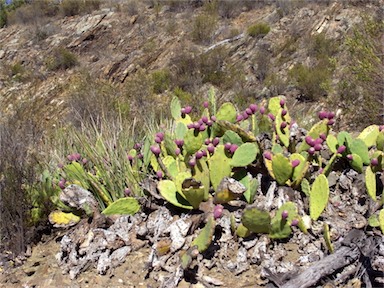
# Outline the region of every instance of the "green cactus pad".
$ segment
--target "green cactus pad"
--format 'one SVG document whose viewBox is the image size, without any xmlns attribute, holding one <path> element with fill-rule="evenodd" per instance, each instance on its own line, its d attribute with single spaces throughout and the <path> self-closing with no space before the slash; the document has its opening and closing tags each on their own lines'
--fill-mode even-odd
<svg viewBox="0 0 384 288">
<path fill-rule="evenodd" d="M 162 158 L 163 163 L 167 170 L 170 176 L 171 175 L 174 179 L 178 174 L 179 173 L 176 160 L 171 156 L 166 156 L 163 160 Z"/>
<path fill-rule="evenodd" d="M 208 249 L 209 245 L 211 244 L 216 224 L 216 222 L 213 217 L 214 216 L 209 216 L 205 227 L 201 230 L 199 234 L 194 240 L 191 244 L 193 246 L 197 246 L 198 251 L 201 253 Z"/>
<path fill-rule="evenodd" d="M 124 198 L 121 198 L 117 200 L 110 205 L 105 209 L 101 213 L 108 216 L 111 215 L 124 215 L 126 214 L 133 215 L 139 211 L 140 209 L 140 205 L 136 199 L 132 197 L 128 197 Z"/>
<path fill-rule="evenodd" d="M 185 179 L 182 185 L 182 191 L 184 196 L 187 200 L 193 207 L 194 209 L 198 209 L 200 205 L 200 203 L 204 200 L 205 192 L 204 186 L 198 181 L 192 178 Z M 194 182 L 194 185 L 188 185 L 189 182 Z"/>
<path fill-rule="evenodd" d="M 259 233 L 269 233 L 270 229 L 271 218 L 268 212 L 266 211 L 259 210 L 258 208 L 248 208 L 244 210 L 242 217 L 242 224 L 248 229 L 252 232 Z"/>
<path fill-rule="evenodd" d="M 279 141 L 286 147 L 290 146 L 289 145 L 290 131 L 289 127 L 289 123 L 287 119 L 288 118 L 286 114 L 283 120 L 283 118 L 281 114 L 283 109 L 280 108 L 277 113 L 275 121 L 275 129 L 279 137 Z M 285 121 L 288 125 L 284 128 L 282 130 L 281 125 Z"/>
<path fill-rule="evenodd" d="M 283 147 L 280 145 L 276 143 L 272 146 L 271 152 L 272 151 L 273 154 L 283 153 L 284 151 Z"/>
<path fill-rule="evenodd" d="M 278 115 L 280 109 L 282 109 L 280 105 L 280 100 L 286 100 L 286 97 L 282 96 L 278 96 L 270 98 L 268 104 L 268 108 L 269 112 L 276 116 Z M 290 121 L 288 114 L 285 116 L 288 121 Z"/>
<path fill-rule="evenodd" d="M 178 122 L 176 126 L 175 133 L 175 139 L 184 139 L 185 136 L 188 130 L 187 126 L 183 123 L 182 122 Z"/>
<path fill-rule="evenodd" d="M 186 171 L 178 173 L 174 180 L 174 182 L 176 186 L 176 190 L 185 198 L 182 191 L 182 183 L 183 183 L 185 179 L 191 178 L 192 176 L 190 171 Z"/>
<path fill-rule="evenodd" d="M 281 153 L 274 155 L 272 159 L 272 168 L 275 179 L 279 185 L 285 185 L 292 175 L 293 169 L 290 162 L 288 158 L 284 157 Z"/>
<path fill-rule="evenodd" d="M 217 120 L 224 120 L 233 123 L 236 121 L 236 116 L 237 114 L 236 109 L 232 103 L 228 102 L 224 103 L 223 103 L 217 112 L 216 116 Z"/>
<path fill-rule="evenodd" d="M 249 180 L 249 185 L 248 183 L 247 189 L 243 194 L 245 198 L 248 203 L 253 203 L 253 202 L 255 198 L 256 192 L 257 194 L 257 189 L 259 185 L 258 180 L 255 178 L 253 178 Z M 244 185 L 244 184 L 242 181 L 241 183 Z M 250 177 L 248 176 L 247 176 L 248 178 Z"/>
<path fill-rule="evenodd" d="M 351 154 L 355 154 L 359 155 L 363 163 L 363 164 L 367 165 L 370 163 L 370 159 L 367 146 L 362 139 L 353 139 L 352 141 L 348 141 L 348 145 L 347 147 Z"/>
<path fill-rule="evenodd" d="M 349 133 L 345 131 L 342 131 L 338 133 L 337 138 L 338 142 L 340 146 L 343 145 L 347 146 L 347 143 L 350 143 L 352 141 L 352 137 Z"/>
<path fill-rule="evenodd" d="M 196 161 L 196 164 L 193 170 L 194 171 L 194 175 L 193 176 L 196 180 L 201 182 L 204 187 L 204 201 L 208 200 L 209 195 L 210 181 L 210 175 L 208 166 L 205 160 L 201 159 Z"/>
<path fill-rule="evenodd" d="M 379 219 L 377 214 L 375 214 L 371 215 L 368 219 L 368 225 L 372 227 L 379 227 L 380 225 Z"/>
<path fill-rule="evenodd" d="M 379 218 L 380 228 L 383 234 L 384 234 L 384 209 L 380 209 L 382 210 L 379 212 Z"/>
<path fill-rule="evenodd" d="M 377 137 L 376 144 L 377 149 L 383 151 L 384 151 L 384 130 L 382 130 Z"/>
<path fill-rule="evenodd" d="M 338 146 L 339 146 L 337 138 L 334 135 L 330 134 L 329 134 L 326 139 L 326 143 L 328 147 L 332 153 L 337 153 Z"/>
<path fill-rule="evenodd" d="M 230 164 L 231 159 L 227 157 L 225 153 L 224 147 L 225 146 L 221 144 L 217 146 L 213 155 L 208 161 L 210 174 L 210 179 L 214 190 L 216 190 L 218 186 L 224 177 L 230 176 L 232 170 Z"/>
<path fill-rule="evenodd" d="M 176 186 L 174 182 L 170 180 L 163 180 L 159 181 L 158 186 L 157 186 L 160 193 L 164 198 L 166 200 L 175 206 L 186 209 L 193 209 L 193 207 L 188 202 L 181 194 L 177 192 Z"/>
<path fill-rule="evenodd" d="M 236 235 L 239 237 L 244 238 L 249 236 L 250 234 L 250 233 L 249 229 L 245 227 L 242 223 L 240 223 L 237 228 L 236 231 Z"/>
<path fill-rule="evenodd" d="M 363 171 L 363 162 L 359 155 L 355 154 L 352 154 L 353 159 L 350 162 L 351 167 L 356 171 L 360 173 L 364 172 Z"/>
<path fill-rule="evenodd" d="M 307 135 L 311 136 L 314 139 L 316 139 L 322 134 L 328 135 L 329 127 L 327 124 L 327 120 L 322 120 L 314 125 L 310 130 Z M 298 150 L 298 152 L 305 151 L 309 149 L 311 147 L 304 141 L 303 141 Z"/>
<path fill-rule="evenodd" d="M 310 195 L 310 185 L 308 180 L 304 178 L 301 183 L 301 190 L 308 198 Z"/>
<path fill-rule="evenodd" d="M 187 154 L 191 155 L 198 151 L 201 147 L 203 143 L 204 139 L 201 133 L 197 133 L 199 132 L 192 130 L 194 129 L 189 129 L 185 136 L 184 141 L 184 148 L 187 153 Z"/>
<path fill-rule="evenodd" d="M 176 120 L 180 118 L 181 116 L 181 106 L 180 101 L 177 97 L 173 97 L 170 105 L 171 113 L 172 117 Z"/>
<path fill-rule="evenodd" d="M 291 226 L 290 226 L 293 219 L 298 219 L 299 217 L 297 213 L 297 209 L 296 205 L 292 202 L 286 202 L 276 211 L 276 215 L 275 216 L 271 221 L 270 234 L 269 233 L 270 238 L 275 239 L 283 239 L 289 237 L 292 231 Z M 282 219 L 282 215 L 283 211 L 287 211 L 288 212 L 288 216 L 286 219 Z"/>
<path fill-rule="evenodd" d="M 368 166 L 365 171 L 365 183 L 368 195 L 374 200 L 376 201 L 376 179 L 375 174 L 372 170 L 371 166 Z"/>
<path fill-rule="evenodd" d="M 304 177 L 309 167 L 309 163 L 302 155 L 297 153 L 294 153 L 290 155 L 290 159 L 291 163 L 293 160 L 299 160 L 300 162 L 300 164 L 294 168 L 293 169 L 292 177 L 293 185 L 299 185 L 302 180 Z"/>
<path fill-rule="evenodd" d="M 376 141 L 379 134 L 380 133 L 378 125 L 371 125 L 367 127 L 361 132 L 357 138 L 363 140 L 366 146 L 369 147 L 376 145 Z"/>
<path fill-rule="evenodd" d="M 240 146 L 237 149 L 233 155 L 231 162 L 231 166 L 236 167 L 244 167 L 252 163 L 256 158 L 259 152 L 259 149 L 256 143 L 245 143 Z"/>
<path fill-rule="evenodd" d="M 312 186 L 310 193 L 310 206 L 310 215 L 311 219 L 316 220 L 317 220 L 327 205 L 329 196 L 329 190 L 328 181 L 325 175 L 321 174 L 317 176 Z"/>
<path fill-rule="evenodd" d="M 222 138 L 222 141 L 224 144 L 229 142 L 229 143 L 238 145 L 239 146 L 243 144 L 243 142 L 240 136 L 235 132 L 231 130 L 227 130 L 224 134 Z"/>
<path fill-rule="evenodd" d="M 176 155 L 175 151 L 177 147 L 177 146 L 174 142 L 170 135 L 167 132 L 164 137 L 164 142 L 163 140 L 165 150 L 167 155 L 171 155 L 174 159 L 176 156 Z"/>
</svg>

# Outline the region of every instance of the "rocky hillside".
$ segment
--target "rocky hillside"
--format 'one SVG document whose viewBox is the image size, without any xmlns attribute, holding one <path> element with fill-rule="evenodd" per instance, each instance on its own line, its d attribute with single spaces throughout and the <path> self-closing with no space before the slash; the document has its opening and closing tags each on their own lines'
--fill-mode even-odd
<svg viewBox="0 0 384 288">
<path fill-rule="evenodd" d="M 379 109 L 372 111 L 382 86 L 378 68 L 382 66 L 382 50 L 383 30 L 380 16 L 383 12 L 382 1 L 370 1 L 366 4 L 350 1 L 324 1 L 320 4 L 303 1 L 266 1 L 262 3 L 221 1 L 180 1 L 104 1 L 92 11 L 79 11 L 75 13 L 54 13 L 45 6 L 32 7 L 37 3 L 25 5 L 10 13 L 8 26 L 0 30 L 0 104 L 2 119 L 15 112 L 21 104 L 26 102 L 35 109 L 32 115 L 53 125 L 74 102 L 73 94 L 96 94 L 105 95 L 105 86 L 125 103 L 128 114 L 133 115 L 138 111 L 151 111 L 168 102 L 174 92 L 184 101 L 201 102 L 212 84 L 223 99 L 234 99 L 240 107 L 250 99 L 259 101 L 264 97 L 282 94 L 297 100 L 297 117 L 306 117 L 323 105 L 327 105 L 334 109 L 340 108 L 341 116 L 355 111 L 349 107 L 351 100 L 358 100 L 366 103 L 361 112 L 376 113 L 368 117 L 371 122 L 382 120 Z M 370 62 L 371 69 L 362 72 L 368 80 L 356 79 L 356 70 L 360 69 L 358 60 Z M 361 120 L 355 115 L 346 116 L 341 125 L 359 126 Z M 361 41 L 368 41 L 370 55 L 361 60 L 362 46 Z M 365 93 L 366 86 L 376 89 L 376 95 Z M 105 105 L 91 107 L 97 110 Z M 375 84 L 372 75 L 377 77 Z"/>
</svg>

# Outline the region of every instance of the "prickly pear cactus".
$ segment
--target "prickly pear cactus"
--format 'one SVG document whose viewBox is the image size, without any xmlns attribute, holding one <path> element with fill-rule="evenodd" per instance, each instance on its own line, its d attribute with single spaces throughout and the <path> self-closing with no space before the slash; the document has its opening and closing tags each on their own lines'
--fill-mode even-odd
<svg viewBox="0 0 384 288">
<path fill-rule="evenodd" d="M 276 180 L 279 185 L 285 185 L 286 183 L 290 178 L 292 174 L 293 170 L 292 166 L 289 160 L 280 153 L 275 155 L 274 155 L 272 159 L 272 166 L 273 174 Z"/>
<path fill-rule="evenodd" d="M 193 207 L 177 190 L 176 186 L 174 182 L 170 180 L 160 180 L 158 184 L 158 189 L 161 195 L 169 202 L 175 206 L 186 209 L 193 209 Z"/>
<path fill-rule="evenodd" d="M 288 237 L 292 232 L 291 223 L 294 219 L 298 220 L 299 216 L 298 217 L 297 209 L 296 205 L 292 202 L 286 202 L 278 209 L 275 216 L 271 221 L 271 225 L 269 235 L 273 239 L 283 239 Z"/>
<path fill-rule="evenodd" d="M 128 215 L 133 215 L 139 211 L 140 209 L 140 205 L 136 199 L 132 197 L 128 197 L 124 198 L 121 198 L 117 200 L 110 205 L 105 209 L 102 212 L 103 214 L 108 216 L 111 215 L 117 215 L 115 214 L 121 215 L 130 214 Z"/>
<path fill-rule="evenodd" d="M 365 171 L 365 183 L 368 195 L 374 200 L 376 201 L 376 179 L 375 174 L 372 170 L 371 166 L 368 166 Z"/>
<path fill-rule="evenodd" d="M 224 177 L 230 176 L 232 169 L 230 164 L 231 160 L 232 159 L 226 156 L 224 145 L 218 145 L 215 150 L 214 155 L 208 160 L 210 173 L 210 177 L 212 185 L 214 190 L 216 190 L 218 186 Z"/>
<path fill-rule="evenodd" d="M 209 246 L 211 244 L 216 224 L 216 222 L 213 217 L 214 216 L 209 216 L 206 224 L 204 228 L 200 231 L 199 235 L 195 238 L 191 244 L 191 246 L 197 246 L 198 251 L 201 253 L 205 251 Z"/>
<path fill-rule="evenodd" d="M 255 208 L 247 208 L 246 210 L 245 208 L 242 218 L 242 224 L 250 231 L 256 233 L 269 233 L 270 229 L 271 218 L 269 212 L 260 210 L 261 209 Z"/>
<path fill-rule="evenodd" d="M 321 134 L 328 135 L 329 129 L 329 127 L 326 120 L 322 120 L 314 125 L 310 130 L 307 135 L 311 137 L 312 139 L 316 139 L 320 137 Z M 298 149 L 299 154 L 300 152 L 308 150 L 310 147 L 304 140 Z"/>
<path fill-rule="evenodd" d="M 328 202 L 329 194 L 329 189 L 328 180 L 325 176 L 325 175 L 320 174 L 315 180 L 310 191 L 310 204 L 310 216 L 313 220 L 317 220 L 326 207 Z"/>
<path fill-rule="evenodd" d="M 233 156 L 231 162 L 231 166 L 236 167 L 244 167 L 252 163 L 256 158 L 259 152 L 259 149 L 256 143 L 245 143 L 238 147 Z"/>
<path fill-rule="evenodd" d="M 379 136 L 380 131 L 379 130 L 379 126 L 377 125 L 371 125 L 367 127 L 358 135 L 357 139 L 361 139 L 364 142 L 367 147 L 372 147 L 370 146 L 376 145 L 376 141 L 378 136 Z"/>
</svg>

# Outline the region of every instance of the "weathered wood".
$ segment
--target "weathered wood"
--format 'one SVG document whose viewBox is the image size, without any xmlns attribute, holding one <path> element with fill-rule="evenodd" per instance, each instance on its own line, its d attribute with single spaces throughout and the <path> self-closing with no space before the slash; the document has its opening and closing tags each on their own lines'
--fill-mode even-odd
<svg viewBox="0 0 384 288">
<path fill-rule="evenodd" d="M 358 259 L 360 255 L 360 251 L 357 246 L 351 247 L 343 246 L 334 253 L 322 259 L 301 273 L 296 277 L 292 279 L 279 288 L 292 288 L 303 287 L 301 288 L 309 287 L 316 284 L 320 279 L 331 274 L 335 271 L 350 264 Z"/>
</svg>

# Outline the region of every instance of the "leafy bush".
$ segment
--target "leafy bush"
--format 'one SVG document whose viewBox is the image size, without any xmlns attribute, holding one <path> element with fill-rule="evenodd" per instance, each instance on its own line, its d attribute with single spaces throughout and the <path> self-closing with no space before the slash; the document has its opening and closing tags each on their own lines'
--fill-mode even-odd
<svg viewBox="0 0 384 288">
<path fill-rule="evenodd" d="M 170 78 L 171 76 L 169 71 L 165 69 L 161 70 L 159 70 L 152 72 L 151 77 L 153 88 L 154 93 L 160 94 L 161 93 L 168 89 L 170 85 Z"/>
<path fill-rule="evenodd" d="M 247 32 L 251 37 L 262 37 L 269 33 L 270 29 L 270 26 L 266 23 L 258 23 L 248 27 Z"/>
<path fill-rule="evenodd" d="M 60 70 L 65 70 L 77 66 L 79 63 L 75 54 L 66 49 L 61 47 L 62 48 L 57 48 L 53 50 L 52 54 L 54 54 L 52 56 L 48 58 L 46 64 L 48 69 L 53 71 Z"/>
<path fill-rule="evenodd" d="M 192 33 L 191 31 L 192 40 L 197 43 L 204 44 L 205 44 L 209 43 L 212 39 L 213 34 L 216 29 L 217 19 L 216 21 L 216 16 L 205 13 L 203 13 L 199 15 L 193 20 Z"/>
<path fill-rule="evenodd" d="M 85 1 L 71 0 L 63 0 L 60 6 L 60 10 L 63 16 L 73 16 L 78 15 L 84 13 L 90 13 L 95 10 L 99 9 L 101 3 L 100 0 L 89 0 Z"/>
</svg>

